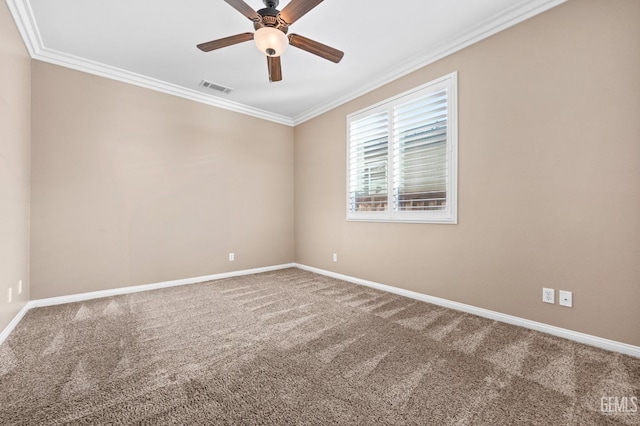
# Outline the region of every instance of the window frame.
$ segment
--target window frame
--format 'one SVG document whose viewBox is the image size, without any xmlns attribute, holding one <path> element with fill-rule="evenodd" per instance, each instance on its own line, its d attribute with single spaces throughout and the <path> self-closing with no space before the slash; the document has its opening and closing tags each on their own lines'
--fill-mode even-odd
<svg viewBox="0 0 640 426">
<path fill-rule="evenodd" d="M 457 224 L 458 148 L 458 117 L 457 72 L 453 72 L 439 78 L 350 114 L 346 118 L 347 133 L 346 154 L 346 221 L 381 222 L 422 223 Z M 398 106 L 419 98 L 426 97 L 442 89 L 447 89 L 447 126 L 446 149 L 447 174 L 446 185 L 446 207 L 442 210 L 403 211 L 395 209 L 394 202 L 395 184 L 394 180 L 396 159 L 394 127 L 394 108 Z M 351 157 L 351 122 L 387 111 L 389 123 L 387 131 L 387 174 L 387 211 L 350 211 Z"/>
</svg>

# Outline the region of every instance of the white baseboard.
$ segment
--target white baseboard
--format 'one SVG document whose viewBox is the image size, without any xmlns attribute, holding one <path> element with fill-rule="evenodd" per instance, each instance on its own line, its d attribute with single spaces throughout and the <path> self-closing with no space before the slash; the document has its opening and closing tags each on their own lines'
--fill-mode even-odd
<svg viewBox="0 0 640 426">
<path fill-rule="evenodd" d="M 4 341 L 10 334 L 15 328 L 22 319 L 26 313 L 31 307 L 28 301 L 16 315 L 0 334 L 0 346 Z"/>
<path fill-rule="evenodd" d="M 444 307 L 472 314 L 494 320 L 538 331 L 599 348 L 640 358 L 640 347 L 575 331 L 554 326 L 510 315 L 449 300 L 370 281 L 309 266 L 295 263 L 294 267 L 338 279 L 392 293 Z"/>
<path fill-rule="evenodd" d="M 203 276 L 175 280 L 149 284 L 118 288 L 57 297 L 33 300 L 29 302 L 30 307 L 37 307 L 50 306 L 112 296 L 133 293 L 171 287 L 198 283 L 232 277 L 254 274 L 294 267 L 294 264 L 283 264 L 279 265 L 242 270 Z"/>
<path fill-rule="evenodd" d="M 486 309 L 395 287 L 321 269 L 297 263 L 291 263 L 216 274 L 156 283 L 91 292 L 29 301 L 0 334 L 0 345 L 8 337 L 29 309 L 37 307 L 50 306 L 124 294 L 146 291 L 163 288 L 191 284 L 232 277 L 272 271 L 293 267 L 395 294 L 491 319 L 557 336 L 588 345 L 640 358 L 640 347 L 595 336 L 558 327 Z"/>
<path fill-rule="evenodd" d="M 43 307 L 113 296 L 132 293 L 164 288 L 198 283 L 203 282 L 238 276 L 254 274 L 295 267 L 293 263 L 270 266 L 229 272 L 203 276 L 189 278 L 156 283 L 118 288 L 63 296 L 32 300 L 27 303 L 2 332 L 0 335 L 0 343 L 1 345 L 14 329 L 29 309 L 37 307 Z"/>
</svg>

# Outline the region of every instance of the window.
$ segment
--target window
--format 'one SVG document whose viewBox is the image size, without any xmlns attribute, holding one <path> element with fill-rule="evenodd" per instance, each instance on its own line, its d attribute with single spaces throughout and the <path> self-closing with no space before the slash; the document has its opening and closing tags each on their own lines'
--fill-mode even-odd
<svg viewBox="0 0 640 426">
<path fill-rule="evenodd" d="M 347 220 L 457 223 L 457 74 L 453 73 L 420 87 L 348 116 L 347 205 Z"/>
</svg>

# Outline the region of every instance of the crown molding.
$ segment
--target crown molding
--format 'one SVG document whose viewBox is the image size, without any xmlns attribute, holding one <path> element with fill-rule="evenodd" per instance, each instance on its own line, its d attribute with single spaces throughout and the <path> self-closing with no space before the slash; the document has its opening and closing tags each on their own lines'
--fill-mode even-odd
<svg viewBox="0 0 640 426">
<path fill-rule="evenodd" d="M 561 4 L 568 0 L 521 0 L 498 16 L 482 22 L 462 33 L 457 35 L 436 50 L 431 50 L 417 58 L 399 65 L 386 74 L 382 75 L 378 78 L 348 92 L 342 96 L 331 100 L 294 117 L 293 120 L 294 126 L 309 120 L 385 85 L 467 47 Z"/>
<path fill-rule="evenodd" d="M 42 41 L 34 17 L 30 4 L 27 0 L 6 0 L 7 5 L 24 43 L 29 54 L 33 59 L 42 46 Z"/>
<path fill-rule="evenodd" d="M 446 42 L 438 50 L 431 50 L 416 59 L 403 63 L 376 79 L 358 87 L 331 101 L 323 103 L 294 117 L 285 116 L 206 94 L 170 83 L 44 47 L 29 0 L 6 0 L 7 4 L 30 55 L 34 59 L 131 84 L 224 109 L 289 126 L 295 126 L 309 120 L 408 74 L 512 26 L 563 3 L 568 0 L 521 0 L 498 16 L 480 23 Z"/>
<path fill-rule="evenodd" d="M 127 83 L 209 105 L 289 126 L 293 126 L 292 118 L 216 97 L 143 75 L 45 47 L 39 32 L 29 0 L 6 0 L 7 4 L 31 58 L 95 75 Z"/>
<path fill-rule="evenodd" d="M 222 99 L 153 78 L 114 67 L 43 47 L 33 58 L 42 61 L 88 73 L 134 85 L 216 107 L 289 126 L 293 126 L 293 120 L 288 117 L 227 100 Z"/>
</svg>

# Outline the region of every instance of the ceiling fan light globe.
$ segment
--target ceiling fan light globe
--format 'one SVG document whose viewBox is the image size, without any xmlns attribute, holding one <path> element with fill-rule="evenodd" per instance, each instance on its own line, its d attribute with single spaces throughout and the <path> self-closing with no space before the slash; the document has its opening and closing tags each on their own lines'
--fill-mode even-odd
<svg viewBox="0 0 640 426">
<path fill-rule="evenodd" d="M 258 49 L 264 54 L 268 56 L 280 56 L 285 52 L 289 44 L 289 41 L 286 35 L 281 31 L 272 27 L 262 27 L 257 30 L 254 35 L 254 41 Z"/>
</svg>

